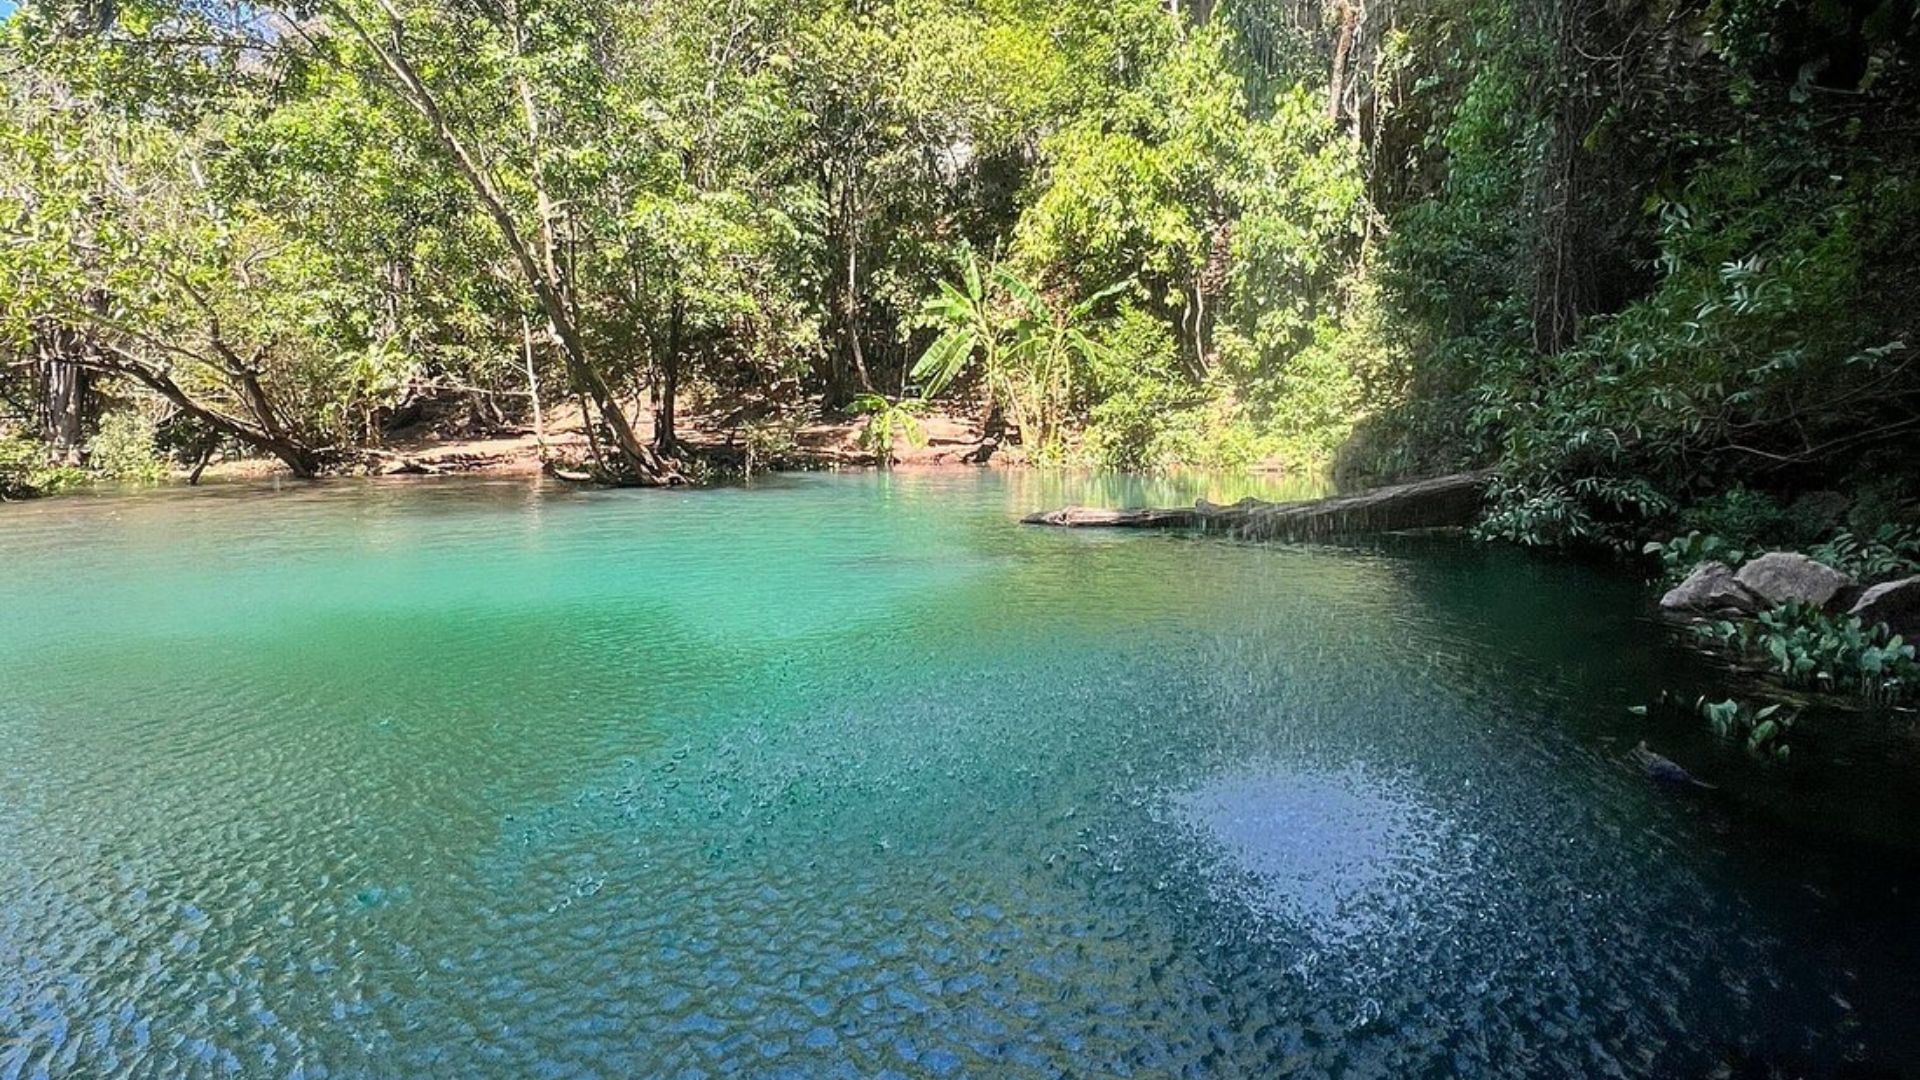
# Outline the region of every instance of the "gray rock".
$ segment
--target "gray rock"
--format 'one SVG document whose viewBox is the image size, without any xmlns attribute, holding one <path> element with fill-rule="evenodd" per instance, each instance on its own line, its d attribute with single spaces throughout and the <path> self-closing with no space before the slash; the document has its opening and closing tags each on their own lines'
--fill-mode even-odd
<svg viewBox="0 0 1920 1080">
<path fill-rule="evenodd" d="M 1770 604 L 1798 603 L 1815 607 L 1825 607 L 1844 589 L 1854 583 L 1848 576 L 1802 554 L 1789 552 L 1775 552 L 1758 557 L 1745 564 L 1736 576 L 1738 582 Z"/>
<path fill-rule="evenodd" d="M 1872 586 L 1864 591 L 1850 609 L 1848 614 L 1859 617 L 1868 627 L 1885 622 L 1894 632 L 1906 636 L 1920 631 L 1920 575 Z"/>
<path fill-rule="evenodd" d="M 1662 597 L 1660 605 L 1663 610 L 1681 612 L 1711 612 L 1731 609 L 1750 613 L 1762 606 L 1758 598 L 1738 581 L 1732 569 L 1723 562 L 1709 561 L 1699 564 L 1685 580 Z"/>
</svg>

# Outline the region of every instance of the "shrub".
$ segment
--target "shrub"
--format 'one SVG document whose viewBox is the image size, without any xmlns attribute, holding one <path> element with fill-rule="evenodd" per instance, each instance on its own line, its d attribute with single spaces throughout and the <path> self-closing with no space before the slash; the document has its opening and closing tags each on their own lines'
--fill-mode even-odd
<svg viewBox="0 0 1920 1080">
<path fill-rule="evenodd" d="M 1785 507 L 1769 495 L 1736 483 L 1725 491 L 1698 501 L 1680 513 L 1679 521 L 1682 528 L 1746 548 L 1763 547 L 1770 544 L 1790 544 L 1797 540 L 1812 539 L 1795 537 L 1795 520 Z"/>
<path fill-rule="evenodd" d="M 1920 530 L 1893 525 L 1883 525 L 1870 536 L 1863 539 L 1848 531 L 1842 531 L 1826 542 L 1815 546 L 1809 552 L 1810 556 L 1863 582 L 1873 582 L 1920 572 Z"/>
<path fill-rule="evenodd" d="M 858 438 L 859 445 L 875 455 L 881 468 L 888 468 L 892 465 L 894 446 L 902 441 L 915 446 L 924 445 L 925 435 L 917 417 L 925 411 L 926 401 L 916 398 L 891 399 L 880 394 L 862 394 L 853 401 L 853 410 L 867 417 Z"/>
<path fill-rule="evenodd" d="M 1698 627 L 1697 632 L 1726 646 L 1744 658 L 1760 663 L 1789 684 L 1839 690 L 1856 689 L 1865 697 L 1883 699 L 1902 696 L 1920 671 L 1915 648 L 1883 624 L 1868 628 L 1858 617 L 1835 617 L 1806 605 L 1788 604 L 1763 613 L 1753 622 L 1722 621 Z"/>
<path fill-rule="evenodd" d="M 1660 556 L 1665 577 L 1674 580 L 1682 579 L 1703 562 L 1715 560 L 1736 566 L 1745 559 L 1745 551 L 1730 546 L 1721 536 L 1704 534 L 1696 530 L 1686 535 L 1664 542 L 1650 542 L 1643 549 L 1644 553 Z"/>
<path fill-rule="evenodd" d="M 0 500 L 14 500 L 52 494 L 83 484 L 87 479 L 85 473 L 75 468 L 48 464 L 45 448 L 36 442 L 19 436 L 0 436 Z"/>
<path fill-rule="evenodd" d="M 1713 702 L 1701 697 L 1695 706 L 1720 736 L 1742 740 L 1750 753 L 1783 761 L 1790 757 L 1790 747 L 1786 741 L 1798 716 L 1778 703 L 1762 707 L 1734 699 Z"/>
<path fill-rule="evenodd" d="M 154 483 L 164 480 L 168 473 L 167 465 L 156 451 L 156 426 L 144 413 L 136 410 L 111 412 L 102 418 L 98 431 L 88 443 L 88 465 L 91 471 L 105 479 L 129 482 Z"/>
</svg>

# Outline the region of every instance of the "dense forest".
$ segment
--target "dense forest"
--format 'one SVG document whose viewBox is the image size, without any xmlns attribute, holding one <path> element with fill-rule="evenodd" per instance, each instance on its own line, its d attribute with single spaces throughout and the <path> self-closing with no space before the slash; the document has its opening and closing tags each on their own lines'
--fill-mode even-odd
<svg viewBox="0 0 1920 1080">
<path fill-rule="evenodd" d="M 4 22 L 5 120 L 0 132 L 0 488 L 15 496 L 95 477 L 148 478 L 231 453 L 275 457 L 298 477 L 351 468 L 434 399 L 459 398 L 484 422 L 522 424 L 542 407 L 578 409 L 600 478 L 652 485 L 709 475 L 726 463 L 685 435 L 689 409 L 748 445 L 811 415 L 862 417 L 881 452 L 935 407 L 975 417 L 1029 464 L 1329 469 L 1361 480 L 1497 467 L 1485 533 L 1533 544 L 1629 544 L 1687 529 L 1806 543 L 1905 520 L 1920 412 L 1920 372 L 1913 365 L 1920 280 L 1920 25 L 1913 0 L 682 0 L 328 0 L 284 7 L 154 0 L 34 0 Z"/>
</svg>

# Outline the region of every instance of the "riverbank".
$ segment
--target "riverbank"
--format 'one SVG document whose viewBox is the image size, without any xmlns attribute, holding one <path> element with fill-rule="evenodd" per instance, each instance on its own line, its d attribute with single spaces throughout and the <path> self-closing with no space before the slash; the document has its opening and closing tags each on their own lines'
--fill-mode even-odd
<svg viewBox="0 0 1920 1080">
<path fill-rule="evenodd" d="M 356 451 L 356 463 L 343 471 L 352 474 L 391 475 L 533 475 L 551 463 L 577 463 L 590 459 L 591 450 L 579 407 L 570 405 L 549 411 L 539 431 L 530 426 L 506 425 L 477 431 L 450 424 L 421 423 L 389 435 L 381 444 Z M 860 443 L 865 417 L 833 417 L 812 409 L 796 415 L 746 426 L 733 414 L 717 409 L 682 415 L 675 435 L 691 457 L 717 462 L 748 472 L 783 470 L 806 471 L 880 467 L 880 457 Z M 1021 449 L 987 436 L 981 418 L 958 411 L 943 411 L 920 418 L 922 439 L 918 443 L 898 442 L 891 452 L 893 468 L 998 467 L 1023 464 Z M 215 461 L 202 471 L 200 480 L 251 480 L 287 475 L 287 466 L 273 458 L 246 456 Z M 655 433 L 650 413 L 644 413 L 635 425 L 641 437 L 651 443 Z M 193 475 L 189 468 L 172 469 L 173 478 L 184 481 Z"/>
</svg>

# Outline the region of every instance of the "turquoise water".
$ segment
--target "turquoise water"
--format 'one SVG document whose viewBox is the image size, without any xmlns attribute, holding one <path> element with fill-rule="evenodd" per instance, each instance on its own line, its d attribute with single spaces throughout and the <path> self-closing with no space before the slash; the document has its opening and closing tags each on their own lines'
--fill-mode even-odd
<svg viewBox="0 0 1920 1080">
<path fill-rule="evenodd" d="M 1914 1066 L 1916 813 L 1909 734 L 1837 717 L 1792 770 L 1758 767 L 1689 723 L 1636 719 L 1625 706 L 1710 681 L 1645 620 L 1646 589 L 1617 572 L 1446 540 L 1300 548 L 1017 527 L 1020 513 L 1073 500 L 1120 504 L 1245 493 L 1200 485 L 955 472 L 780 478 L 747 489 L 599 493 L 517 481 L 391 481 L 49 501 L 0 511 L 0 1077 L 1650 1076 L 1829 1075 L 1847 1063 Z M 1714 797 L 1678 797 L 1651 787 L 1622 757 L 1643 736 L 1724 786 Z"/>
</svg>

